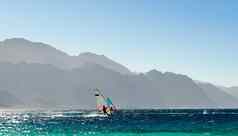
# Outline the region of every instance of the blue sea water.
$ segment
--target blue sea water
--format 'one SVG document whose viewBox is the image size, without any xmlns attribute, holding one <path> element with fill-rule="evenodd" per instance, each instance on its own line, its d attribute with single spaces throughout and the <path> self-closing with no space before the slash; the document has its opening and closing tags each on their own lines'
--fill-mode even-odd
<svg viewBox="0 0 238 136">
<path fill-rule="evenodd" d="M 109 117 L 102 116 L 93 111 L 78 110 L 46 111 L 18 111 L 0 112 L 0 135 L 7 136 L 79 136 L 238 136 L 238 110 L 233 109 L 225 110 L 216 110 L 211 110 L 141 110 L 122 110 Z"/>
</svg>

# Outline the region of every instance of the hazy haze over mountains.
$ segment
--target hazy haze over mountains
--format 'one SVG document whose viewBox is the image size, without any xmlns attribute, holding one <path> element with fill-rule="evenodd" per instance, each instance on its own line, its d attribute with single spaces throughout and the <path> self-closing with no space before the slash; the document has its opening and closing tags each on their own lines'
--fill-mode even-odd
<svg viewBox="0 0 238 136">
<path fill-rule="evenodd" d="M 22 38 L 15 38 L 5 40 L 0 43 L 0 90 L 5 90 L 0 92 L 1 98 L 10 98 L 0 101 L 0 106 L 41 107 L 63 107 L 86 108 L 94 108 L 96 103 L 92 92 L 88 90 L 91 88 L 101 88 L 105 94 L 111 97 L 115 104 L 123 108 L 233 108 L 238 107 L 238 96 L 236 92 L 237 88 L 222 89 L 211 84 L 206 83 L 196 82 L 187 76 L 168 72 L 162 73 L 157 70 L 152 70 L 146 73 L 137 74 L 130 72 L 130 70 L 121 64 L 117 63 L 103 55 L 98 55 L 91 53 L 82 53 L 77 56 L 70 56 L 63 52 L 58 50 L 51 46 L 43 43 L 38 43 L 29 41 Z"/>
</svg>

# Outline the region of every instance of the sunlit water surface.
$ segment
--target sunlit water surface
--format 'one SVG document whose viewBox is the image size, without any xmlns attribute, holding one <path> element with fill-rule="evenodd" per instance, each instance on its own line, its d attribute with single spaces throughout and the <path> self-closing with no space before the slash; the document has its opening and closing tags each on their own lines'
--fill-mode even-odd
<svg viewBox="0 0 238 136">
<path fill-rule="evenodd" d="M 0 112 L 0 135 L 13 136 L 43 136 L 47 135 L 54 136 L 123 136 L 238 136 L 238 110 L 125 110 L 119 111 L 111 117 L 107 117 L 100 115 L 93 111 L 75 110 L 64 110 L 60 111 L 4 111 Z"/>
</svg>

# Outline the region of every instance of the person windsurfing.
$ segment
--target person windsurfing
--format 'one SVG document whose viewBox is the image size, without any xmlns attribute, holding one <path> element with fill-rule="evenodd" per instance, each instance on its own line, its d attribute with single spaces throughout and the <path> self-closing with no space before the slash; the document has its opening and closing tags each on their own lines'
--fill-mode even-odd
<svg viewBox="0 0 238 136">
<path fill-rule="evenodd" d="M 104 96 L 99 90 L 100 89 L 95 89 L 96 105 L 97 110 L 102 113 L 108 115 L 108 116 L 113 114 L 113 113 L 116 109 L 112 102 L 110 98 Z"/>
<path fill-rule="evenodd" d="M 102 110 L 104 114 L 107 114 L 107 109 L 105 105 L 103 105 L 103 109 Z"/>
</svg>

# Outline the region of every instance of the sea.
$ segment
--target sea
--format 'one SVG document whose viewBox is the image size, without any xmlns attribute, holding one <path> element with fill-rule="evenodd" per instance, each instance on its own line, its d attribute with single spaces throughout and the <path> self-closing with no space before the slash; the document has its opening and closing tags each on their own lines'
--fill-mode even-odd
<svg viewBox="0 0 238 136">
<path fill-rule="evenodd" d="M 90 110 L 51 110 L 19 111 L 0 111 L 0 135 L 3 136 L 238 136 L 238 109 L 179 109 L 164 109 L 162 110 L 120 110 L 111 116 L 106 116 Z"/>
</svg>

